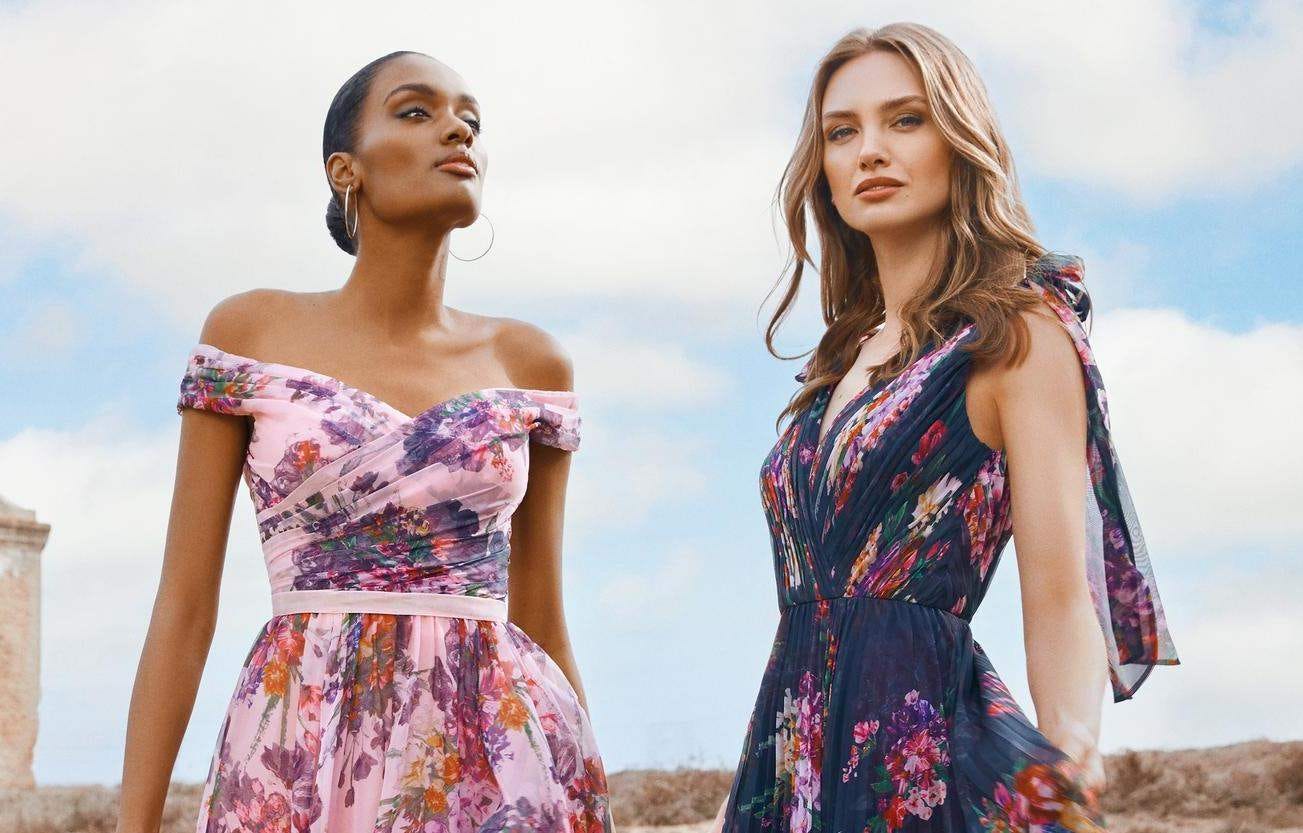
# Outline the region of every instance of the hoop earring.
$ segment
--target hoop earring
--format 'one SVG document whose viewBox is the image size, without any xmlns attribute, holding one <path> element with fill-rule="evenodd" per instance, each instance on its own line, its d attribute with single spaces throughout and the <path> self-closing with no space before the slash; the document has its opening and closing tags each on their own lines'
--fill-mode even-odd
<svg viewBox="0 0 1303 833">
<path fill-rule="evenodd" d="M 353 227 L 349 230 L 348 221 L 348 204 L 352 186 L 350 182 L 346 189 L 343 206 L 343 216 L 345 224 L 346 232 L 351 239 L 356 236 L 357 223 L 359 219 L 356 204 L 355 206 Z"/>
<path fill-rule="evenodd" d="M 491 237 L 488 247 L 481 254 L 471 258 L 462 258 L 453 253 L 450 245 L 449 253 L 455 258 L 464 262 L 469 262 L 483 257 L 492 248 L 494 237 L 494 231 L 493 226 L 487 215 L 482 213 L 479 216 L 484 218 L 489 224 Z"/>
</svg>

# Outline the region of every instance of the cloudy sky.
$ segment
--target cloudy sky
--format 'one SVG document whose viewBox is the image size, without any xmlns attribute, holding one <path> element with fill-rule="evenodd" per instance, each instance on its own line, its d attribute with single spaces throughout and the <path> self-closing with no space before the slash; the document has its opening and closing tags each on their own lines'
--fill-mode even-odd
<svg viewBox="0 0 1303 833">
<path fill-rule="evenodd" d="M 1303 113 L 1290 105 L 1303 72 L 1303 11 L 1294 3 L 938 2 L 458 4 L 361 5 L 0 2 L 0 61 L 5 116 L 0 151 L 0 493 L 54 526 L 43 560 L 41 709 L 36 774 L 42 783 L 117 782 L 131 684 L 156 588 L 178 440 L 177 385 L 204 316 L 219 298 L 257 286 L 315 290 L 339 286 L 352 263 L 326 235 L 319 143 L 325 110 L 338 85 L 366 61 L 397 48 L 429 52 L 461 72 L 484 105 L 484 144 L 493 162 L 484 205 L 497 233 L 488 257 L 448 267 L 450 305 L 536 321 L 572 352 L 586 425 L 572 471 L 565 551 L 568 620 L 606 767 L 734 765 L 777 620 L 772 564 L 756 479 L 797 367 L 768 357 L 761 342 L 765 297 L 787 254 L 769 201 L 794 137 L 814 61 L 846 29 L 908 19 L 933 25 L 961 44 L 983 74 L 1010 142 L 1042 243 L 1083 257 L 1097 312 L 1092 337 L 1111 397 L 1115 431 L 1184 666 L 1158 669 L 1134 701 L 1105 707 L 1104 748 L 1202 746 L 1259 737 L 1303 738 L 1303 689 L 1300 554 L 1297 417 L 1303 407 L 1303 298 L 1297 262 L 1303 231 Z M 201 781 L 241 662 L 271 608 L 250 502 L 241 490 L 224 577 L 219 626 L 175 777 Z M 1014 554 L 1010 549 L 973 628 L 1027 709 Z M 808 349 L 821 329 L 808 296 L 779 343 L 788 353 Z"/>
</svg>

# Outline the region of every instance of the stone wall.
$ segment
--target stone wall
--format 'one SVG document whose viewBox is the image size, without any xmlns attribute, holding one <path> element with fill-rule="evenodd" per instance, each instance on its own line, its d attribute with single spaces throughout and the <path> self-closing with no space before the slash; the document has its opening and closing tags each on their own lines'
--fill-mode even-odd
<svg viewBox="0 0 1303 833">
<path fill-rule="evenodd" d="M 40 556 L 50 530 L 49 525 L 36 522 L 34 512 L 13 505 L 0 497 L 0 617 L 0 716 L 0 788 L 34 788 L 33 757 L 38 727 L 40 637 Z"/>
</svg>

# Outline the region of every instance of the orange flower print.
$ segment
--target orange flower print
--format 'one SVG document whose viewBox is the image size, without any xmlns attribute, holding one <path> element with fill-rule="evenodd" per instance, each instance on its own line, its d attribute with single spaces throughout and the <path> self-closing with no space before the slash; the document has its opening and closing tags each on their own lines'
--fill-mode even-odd
<svg viewBox="0 0 1303 833">
<path fill-rule="evenodd" d="M 450 753 L 445 756 L 443 761 L 441 774 L 444 782 L 455 782 L 460 779 L 461 771 L 461 759 L 456 753 Z"/>
<path fill-rule="evenodd" d="M 264 668 L 262 682 L 268 696 L 284 696 L 288 689 L 289 678 L 288 667 L 284 662 L 278 660 L 268 661 Z"/>
<path fill-rule="evenodd" d="M 509 730 L 514 730 L 522 728 L 528 720 L 528 711 L 517 695 L 512 691 L 501 701 L 498 714 L 498 718 L 503 727 Z"/>
<path fill-rule="evenodd" d="M 424 793 L 425 804 L 431 813 L 438 814 L 442 814 L 446 812 L 448 808 L 447 798 L 440 785 L 432 785 L 427 787 Z"/>
</svg>

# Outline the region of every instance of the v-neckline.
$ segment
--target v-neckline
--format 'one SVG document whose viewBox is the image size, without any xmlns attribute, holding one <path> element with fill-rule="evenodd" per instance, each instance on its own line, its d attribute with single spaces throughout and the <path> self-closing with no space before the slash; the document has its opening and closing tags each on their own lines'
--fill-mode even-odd
<svg viewBox="0 0 1303 833">
<path fill-rule="evenodd" d="M 857 405 L 859 400 L 878 386 L 879 382 L 875 374 L 873 380 L 869 382 L 858 391 L 834 414 L 824 430 L 824 417 L 828 416 L 827 408 L 840 381 L 825 388 L 822 394 L 824 398 L 823 409 L 815 421 L 816 447 L 824 445 L 828 440 L 839 428 L 838 423 L 844 420 L 852 406 Z"/>
<path fill-rule="evenodd" d="M 877 370 L 892 360 L 896 354 L 892 354 L 881 362 L 871 366 L 867 370 L 872 372 L 871 380 L 863 386 L 834 414 L 827 431 L 823 430 L 823 419 L 827 414 L 827 405 L 831 404 L 831 400 L 845 375 L 826 387 L 823 394 L 825 398 L 824 409 L 816 421 L 815 430 L 816 447 L 821 446 L 827 438 L 836 428 L 836 423 L 844 414 L 846 410 L 862 396 L 878 384 L 878 375 Z M 862 337 L 857 344 L 858 348 L 866 341 L 884 328 L 886 324 L 881 324 L 871 332 Z"/>
<path fill-rule="evenodd" d="M 265 361 L 227 351 L 210 344 L 199 342 L 196 349 L 203 348 L 234 360 L 255 364 L 264 368 L 276 368 L 300 375 L 313 376 L 330 381 L 339 386 L 340 391 L 345 390 L 361 396 L 371 403 L 387 410 L 405 422 L 414 423 L 439 408 L 477 394 L 484 394 L 506 391 L 524 393 L 563 394 L 572 394 L 572 391 L 555 391 L 507 386 L 484 387 L 466 391 L 444 398 L 423 409 L 414 415 L 409 415 L 380 397 L 331 375 L 302 367 L 279 362 Z"/>
<path fill-rule="evenodd" d="M 832 451 L 836 438 L 852 415 L 864 406 L 868 399 L 879 394 L 909 375 L 918 363 L 947 344 L 951 340 L 931 337 L 924 344 L 919 354 L 894 377 L 885 381 L 877 379 L 864 386 L 833 416 L 826 433 L 820 436 L 822 421 L 833 392 L 840 381 L 824 387 L 817 402 L 821 402 L 822 410 L 812 407 L 806 412 L 813 418 L 808 420 L 807 425 L 812 423 L 815 441 L 810 459 L 810 469 L 806 474 L 812 491 L 816 492 L 824 486 L 832 460 Z M 875 367 L 890 361 L 889 358 Z M 814 417 L 815 410 L 821 411 Z"/>
</svg>

